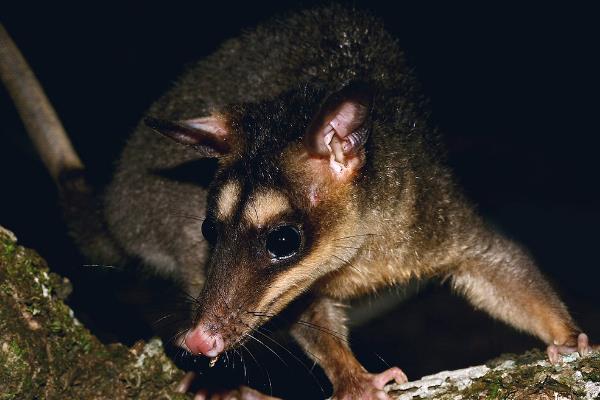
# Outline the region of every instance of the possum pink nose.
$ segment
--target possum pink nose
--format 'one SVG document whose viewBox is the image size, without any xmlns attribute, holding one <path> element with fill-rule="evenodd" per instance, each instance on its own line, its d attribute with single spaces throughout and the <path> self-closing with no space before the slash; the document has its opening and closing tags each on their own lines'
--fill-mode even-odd
<svg viewBox="0 0 600 400">
<path fill-rule="evenodd" d="M 214 357 L 220 354 L 224 348 L 224 342 L 222 337 L 219 333 L 213 334 L 208 333 L 202 326 L 198 326 L 187 333 L 185 337 L 185 344 L 192 353 L 205 355 L 209 357 Z"/>
</svg>

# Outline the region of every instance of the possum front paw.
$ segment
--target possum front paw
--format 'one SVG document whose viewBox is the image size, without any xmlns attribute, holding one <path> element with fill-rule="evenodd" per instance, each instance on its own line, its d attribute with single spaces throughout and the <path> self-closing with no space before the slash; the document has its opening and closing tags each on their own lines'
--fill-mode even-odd
<svg viewBox="0 0 600 400">
<path fill-rule="evenodd" d="M 196 400 L 282 400 L 280 399 L 266 395 L 246 386 L 241 386 L 236 389 L 213 392 L 209 392 L 205 390 L 199 390 L 195 395 L 193 399 Z"/>
<path fill-rule="evenodd" d="M 246 386 L 241 386 L 238 388 L 234 389 L 211 391 L 204 389 L 200 389 L 194 392 L 193 400 L 281 400 L 281 399 L 266 395 Z M 189 392 L 193 382 L 197 374 L 193 372 L 188 372 L 180 382 L 176 390 L 177 392 L 182 393 Z"/>
<path fill-rule="evenodd" d="M 593 350 L 599 347 L 590 345 L 588 336 L 584 333 L 580 333 L 577 337 L 572 343 L 558 344 L 552 344 L 547 347 L 547 353 L 549 360 L 553 365 L 561 361 L 561 355 L 571 354 L 577 352 L 583 357 L 587 355 Z"/>
<path fill-rule="evenodd" d="M 373 374 L 365 372 L 361 373 L 358 377 L 354 377 L 339 385 L 334 394 L 331 400 L 390 400 L 390 398 L 384 390 L 385 385 L 392 380 L 398 383 L 404 383 L 408 381 L 407 377 L 399 367 L 394 367 L 378 374 Z"/>
</svg>

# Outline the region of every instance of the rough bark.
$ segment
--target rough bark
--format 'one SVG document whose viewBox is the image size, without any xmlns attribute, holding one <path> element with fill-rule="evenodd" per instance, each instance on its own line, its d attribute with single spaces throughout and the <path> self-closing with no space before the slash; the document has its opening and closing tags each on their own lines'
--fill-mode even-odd
<svg viewBox="0 0 600 400">
<path fill-rule="evenodd" d="M 63 301 L 71 290 L 69 281 L 50 272 L 44 260 L 35 252 L 16 245 L 16 239 L 12 233 L 0 227 L 0 399 L 182 399 L 187 397 L 173 392 L 177 382 L 183 375 L 163 353 L 160 341 L 140 342 L 129 348 L 119 344 L 104 345 L 76 320 L 72 311 Z"/>
<path fill-rule="evenodd" d="M 15 236 L 0 226 L 0 400 L 17 399 L 185 399 L 190 397 L 175 393 L 174 389 L 183 375 L 164 354 L 160 341 L 140 342 L 129 348 L 119 344 L 104 345 L 76 320 L 72 310 L 62 302 L 72 290 L 69 281 L 50 272 L 44 260 L 33 251 L 17 245 Z M 441 372 L 403 385 L 390 384 L 386 389 L 392 398 L 402 400 L 429 399 L 600 399 L 600 352 L 581 359 L 577 354 L 563 357 L 563 362 L 557 365 L 549 365 L 542 351 L 533 351 L 520 355 L 506 355 L 485 365 L 458 370 Z"/>
<path fill-rule="evenodd" d="M 588 400 L 600 398 L 600 353 L 596 352 L 582 359 L 577 353 L 562 357 L 563 361 L 555 366 L 549 363 L 544 352 L 536 350 L 520 355 L 508 354 L 482 365 L 459 370 L 441 372 L 403 385 L 389 385 L 388 389 L 393 398 L 399 400 L 428 399 L 452 400 L 465 399 L 540 399 L 545 400 L 584 399 Z"/>
</svg>

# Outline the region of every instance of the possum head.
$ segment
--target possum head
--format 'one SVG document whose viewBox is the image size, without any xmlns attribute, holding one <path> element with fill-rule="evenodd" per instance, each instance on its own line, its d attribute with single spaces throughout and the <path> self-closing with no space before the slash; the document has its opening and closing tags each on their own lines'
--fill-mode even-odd
<svg viewBox="0 0 600 400">
<path fill-rule="evenodd" d="M 245 340 L 249 333 L 313 286 L 320 278 L 339 269 L 352 267 L 346 261 L 353 256 L 361 242 L 358 202 L 362 169 L 368 159 L 366 146 L 371 128 L 372 95 L 364 85 L 350 85 L 332 94 L 323 89 L 306 87 L 289 92 L 267 102 L 228 106 L 208 116 L 182 121 L 147 119 L 146 123 L 155 130 L 210 157 L 218 157 L 219 169 L 209 191 L 207 214 L 202 226 L 202 231 L 212 250 L 206 270 L 206 280 L 190 328 L 179 343 L 193 353 L 213 357 Z M 338 240 L 355 237 L 351 242 Z"/>
</svg>

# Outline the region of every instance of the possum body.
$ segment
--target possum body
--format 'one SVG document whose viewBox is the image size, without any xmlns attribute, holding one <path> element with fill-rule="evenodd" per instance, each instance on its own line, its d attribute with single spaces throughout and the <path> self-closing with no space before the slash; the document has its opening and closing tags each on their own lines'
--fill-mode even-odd
<svg viewBox="0 0 600 400">
<path fill-rule="evenodd" d="M 416 277 L 445 277 L 476 306 L 553 346 L 575 347 L 580 333 L 565 308 L 524 250 L 487 227 L 457 189 L 442 162 L 423 97 L 398 45 L 378 20 L 356 10 L 330 7 L 300 13 L 268 23 L 224 44 L 217 52 L 196 64 L 149 110 L 147 123 L 139 125 L 126 147 L 106 199 L 105 214 L 109 230 L 126 254 L 138 257 L 157 271 L 178 277 L 200 301 L 189 330 L 179 342 L 192 353 L 214 356 L 243 342 L 248 333 L 303 294 L 311 297 L 301 319 L 346 335 L 340 302 Z M 396 369 L 370 376 L 358 363 L 345 342 L 320 332 L 295 326 L 291 332 L 333 382 L 336 398 L 368 398 L 381 396 L 382 380 L 406 378 Z M 168 180 L 162 172 L 209 157 L 218 159 L 217 173 L 207 189 L 193 183 Z M 269 248 L 269 240 L 292 242 L 292 251 L 282 259 Z"/>
<path fill-rule="evenodd" d="M 95 262 L 118 263 L 139 260 L 156 272 L 179 280 L 187 291 L 199 300 L 178 343 L 192 353 L 214 357 L 243 343 L 250 332 L 300 297 L 307 299 L 297 318 L 322 328 L 318 330 L 296 324 L 290 332 L 311 357 L 318 361 L 333 384 L 335 399 L 387 398 L 382 388 L 388 380 L 404 381 L 407 377 L 396 367 L 376 375 L 366 372 L 353 355 L 346 341 L 326 331 L 347 335 L 342 302 L 414 278 L 445 277 L 478 308 L 546 342 L 551 360 L 561 352 L 588 351 L 589 345 L 564 306 L 524 250 L 485 225 L 454 184 L 435 139 L 436 131 L 428 119 L 427 105 L 395 39 L 386 32 L 381 22 L 363 12 L 335 5 L 297 13 L 267 23 L 223 44 L 217 52 L 192 66 L 163 97 L 154 103 L 127 143 L 103 202 L 103 230 L 80 243 Z M 192 172 L 185 180 L 172 178 L 183 166 Z"/>
</svg>

